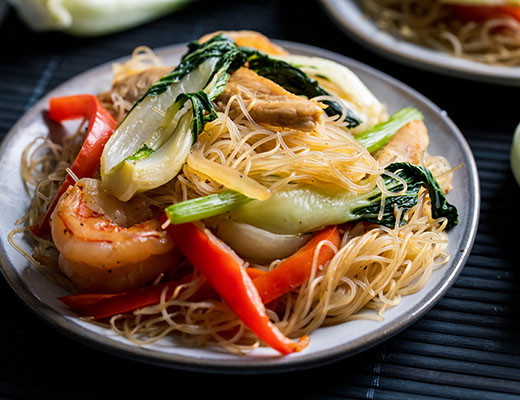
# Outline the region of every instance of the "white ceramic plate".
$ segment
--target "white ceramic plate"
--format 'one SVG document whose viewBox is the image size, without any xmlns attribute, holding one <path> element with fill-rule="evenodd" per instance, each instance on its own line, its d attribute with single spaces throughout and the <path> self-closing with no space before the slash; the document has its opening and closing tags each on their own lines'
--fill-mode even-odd
<svg viewBox="0 0 520 400">
<path fill-rule="evenodd" d="M 475 80 L 498 84 L 520 86 L 520 67 L 508 67 L 488 65 L 461 58 L 455 57 L 449 54 L 424 47 L 401 39 L 379 29 L 377 25 L 364 14 L 355 0 L 320 0 L 326 11 L 337 25 L 350 37 L 382 55 L 401 63 L 405 63 L 412 66 L 462 78 Z"/>
<path fill-rule="evenodd" d="M 66 293 L 29 265 L 25 258 L 9 245 L 6 238 L 16 219 L 23 215 L 29 203 L 29 197 L 25 194 L 19 174 L 20 159 L 23 149 L 34 137 L 47 134 L 48 129 L 43 119 L 49 97 L 86 93 L 97 93 L 109 88 L 111 80 L 111 64 L 105 64 L 84 73 L 59 86 L 40 101 L 11 129 L 0 149 L 0 169 L 4 177 L 0 184 L 0 220 L 2 272 L 14 290 L 29 308 L 60 331 L 84 343 L 121 356 L 170 367 L 201 371 L 246 373 L 291 370 L 310 367 L 348 356 L 374 345 L 392 336 L 416 320 L 435 304 L 452 284 L 462 268 L 473 244 L 479 214 L 479 187 L 474 159 L 463 136 L 445 113 L 416 91 L 371 68 L 337 54 L 309 46 L 287 42 L 278 42 L 294 54 L 314 55 L 331 59 L 350 67 L 382 101 L 386 102 L 391 112 L 406 106 L 414 106 L 422 111 L 431 133 L 430 153 L 445 155 L 453 165 L 465 164 L 455 175 L 454 188 L 448 199 L 459 208 L 460 224 L 451 231 L 449 248 L 452 258 L 448 264 L 434 272 L 426 286 L 418 293 L 405 297 L 400 304 L 386 312 L 384 322 L 357 321 L 320 329 L 312 334 L 310 346 L 302 352 L 284 357 L 267 348 L 255 350 L 252 354 L 240 357 L 209 348 L 185 348 L 170 337 L 152 345 L 137 347 L 109 330 L 80 320 L 56 298 Z M 158 54 L 173 66 L 186 50 L 184 44 L 159 50 Z"/>
</svg>

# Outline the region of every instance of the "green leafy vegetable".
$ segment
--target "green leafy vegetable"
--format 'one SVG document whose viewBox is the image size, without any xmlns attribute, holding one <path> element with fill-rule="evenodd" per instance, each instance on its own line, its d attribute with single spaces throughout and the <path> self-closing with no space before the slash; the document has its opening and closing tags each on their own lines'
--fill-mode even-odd
<svg viewBox="0 0 520 400">
<path fill-rule="evenodd" d="M 416 165 L 409 163 L 402 162 L 390 164 L 386 169 L 386 171 L 393 173 L 406 182 L 406 193 L 385 197 L 384 208 L 381 220 L 379 217 L 380 211 L 380 204 L 375 204 L 381 202 L 381 192 L 379 188 L 375 188 L 372 195 L 368 194 L 371 204 L 356 209 L 352 212 L 362 220 L 391 227 L 395 226 L 396 222 L 394 211 L 395 207 L 405 210 L 412 208 L 417 202 L 420 187 L 425 187 L 428 191 L 430 197 L 432 216 L 437 219 L 443 217 L 448 220 L 447 228 L 450 229 L 458 223 L 458 213 L 456 208 L 448 202 L 444 193 L 429 169 L 425 167 Z M 390 175 L 385 175 L 384 180 L 386 189 L 393 193 L 400 193 L 404 188 L 401 182 Z M 401 221 L 402 225 L 407 221 Z"/>
<path fill-rule="evenodd" d="M 202 90 L 195 93 L 183 93 L 178 96 L 174 104 L 168 109 L 166 118 L 163 125 L 168 126 L 187 101 L 192 102 L 192 107 L 193 119 L 191 125 L 191 131 L 193 139 L 192 142 L 195 143 L 199 135 L 204 129 L 205 124 L 212 121 L 217 118 L 217 114 L 212 105 L 206 93 Z"/>
<path fill-rule="evenodd" d="M 129 199 L 136 193 L 152 189 L 161 185 L 174 178 L 184 163 L 190 148 L 204 128 L 205 123 L 217 117 L 211 102 L 225 88 L 231 72 L 245 62 L 245 58 L 234 42 L 222 35 L 217 35 L 204 44 L 192 45 L 176 69 L 156 82 L 133 107 L 121 123 L 106 145 L 101 158 L 101 177 L 106 188 L 120 200 L 125 201 Z M 188 102 L 192 107 L 185 106 Z"/>
<path fill-rule="evenodd" d="M 414 120 L 423 120 L 423 115 L 418 110 L 408 107 L 402 109 L 391 115 L 389 119 L 366 130 L 355 136 L 356 140 L 371 152 L 375 152 L 385 146 L 393 135 L 402 127 Z"/>
<path fill-rule="evenodd" d="M 133 155 L 128 157 L 126 160 L 131 161 L 136 161 L 144 159 L 150 156 L 154 151 L 153 149 L 144 144 L 143 146 L 136 151 Z"/>
<path fill-rule="evenodd" d="M 170 74 L 166 75 L 149 88 L 143 97 L 143 99 L 150 95 L 159 95 L 165 92 L 175 83 L 177 83 L 201 66 L 206 60 L 213 60 L 212 67 L 210 71 L 201 71 L 206 73 L 203 77 L 206 81 L 204 86 L 209 98 L 213 99 L 225 89 L 230 74 L 244 64 L 246 60 L 243 54 L 232 40 L 221 34 L 219 34 L 202 44 L 195 42 L 191 42 L 188 46 L 188 53 L 182 58 L 180 63 Z M 185 93 L 192 91 L 186 89 Z"/>
</svg>

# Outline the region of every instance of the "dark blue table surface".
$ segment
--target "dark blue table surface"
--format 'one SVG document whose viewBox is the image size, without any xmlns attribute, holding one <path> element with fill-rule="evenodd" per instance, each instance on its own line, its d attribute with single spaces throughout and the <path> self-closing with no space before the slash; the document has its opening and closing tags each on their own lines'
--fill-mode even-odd
<svg viewBox="0 0 520 400">
<path fill-rule="evenodd" d="M 0 398 L 88 399 L 181 396 L 187 386 L 191 388 L 193 398 L 247 397 L 311 399 L 520 399 L 520 277 L 518 256 L 514 253 L 520 244 L 518 233 L 520 225 L 520 190 L 514 181 L 509 166 L 509 154 L 513 130 L 520 121 L 520 89 L 474 82 L 410 68 L 378 56 L 347 37 L 333 24 L 317 1 L 198 1 L 176 13 L 131 30 L 102 38 L 80 39 L 57 33 L 32 33 L 11 10 L 0 27 L 2 49 L 0 56 L 0 137 L 4 136 L 18 119 L 46 92 L 75 75 L 97 65 L 131 53 L 136 46 L 142 44 L 155 48 L 188 41 L 215 30 L 253 29 L 275 38 L 310 44 L 340 53 L 370 65 L 410 85 L 447 111 L 466 137 L 475 155 L 480 175 L 482 202 L 479 230 L 472 253 L 462 273 L 445 297 L 420 320 L 395 337 L 363 353 L 325 366 L 297 372 L 256 376 L 210 375 L 173 370 L 119 358 L 77 342 L 49 327 L 24 306 L 0 276 Z"/>
</svg>

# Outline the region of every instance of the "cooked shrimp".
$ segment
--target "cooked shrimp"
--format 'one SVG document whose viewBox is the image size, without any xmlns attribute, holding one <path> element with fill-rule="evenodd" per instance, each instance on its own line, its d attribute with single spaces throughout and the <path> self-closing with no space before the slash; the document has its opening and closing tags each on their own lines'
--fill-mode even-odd
<svg viewBox="0 0 520 400">
<path fill-rule="evenodd" d="M 119 292 L 142 286 L 156 279 L 159 275 L 171 269 L 178 260 L 178 255 L 170 238 L 160 227 L 160 221 L 152 216 L 152 212 L 144 200 L 138 198 L 126 203 L 117 200 L 104 191 L 99 180 L 93 179 L 82 179 L 67 190 L 60 200 L 52 216 L 51 225 L 53 240 L 60 253 L 59 262 L 60 269 L 76 286 L 81 291 Z"/>
</svg>

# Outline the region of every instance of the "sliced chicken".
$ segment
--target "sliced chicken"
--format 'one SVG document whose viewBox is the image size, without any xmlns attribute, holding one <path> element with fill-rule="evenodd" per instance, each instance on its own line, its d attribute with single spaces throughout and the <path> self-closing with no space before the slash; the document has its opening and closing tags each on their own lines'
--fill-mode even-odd
<svg viewBox="0 0 520 400">
<path fill-rule="evenodd" d="M 292 94 L 279 85 L 247 68 L 240 68 L 232 74 L 226 89 L 216 100 L 220 107 L 224 108 L 233 95 L 239 95 L 244 102 L 252 118 L 258 123 L 304 131 L 312 131 L 318 123 L 322 122 L 324 114 L 323 107 L 317 102 Z M 241 111 L 238 101 L 232 101 L 231 106 L 231 116 L 237 115 Z"/>
<path fill-rule="evenodd" d="M 244 30 L 238 31 L 218 31 L 205 35 L 199 39 L 199 43 L 204 43 L 216 35 L 222 33 L 224 34 L 234 41 L 238 46 L 251 47 L 262 51 L 268 54 L 277 55 L 285 55 L 289 53 L 286 50 L 270 41 L 266 36 L 254 31 Z"/>
<path fill-rule="evenodd" d="M 111 90 L 100 95 L 103 99 L 110 98 L 111 94 L 115 93 L 129 103 L 133 104 L 142 97 L 148 88 L 162 77 L 172 71 L 174 67 L 168 66 L 153 66 L 133 74 L 113 83 Z"/>
<path fill-rule="evenodd" d="M 400 129 L 390 140 L 387 144 L 377 155 L 377 159 L 380 164 L 385 165 L 391 162 L 409 162 L 414 164 L 418 164 L 421 162 L 427 147 L 429 143 L 429 139 L 427 129 L 425 125 L 422 121 L 416 120 L 410 122 Z"/>
</svg>

